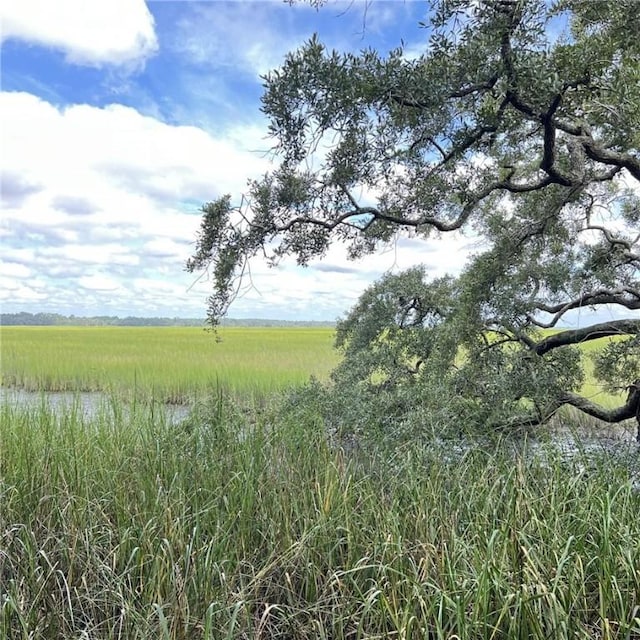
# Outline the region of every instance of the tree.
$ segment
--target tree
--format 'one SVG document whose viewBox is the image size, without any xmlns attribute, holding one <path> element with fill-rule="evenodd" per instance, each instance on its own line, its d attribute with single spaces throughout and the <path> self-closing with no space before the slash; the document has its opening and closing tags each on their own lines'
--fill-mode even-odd
<svg viewBox="0 0 640 640">
<path fill-rule="evenodd" d="M 248 260 L 260 253 L 274 262 L 293 255 L 301 265 L 324 254 L 332 242 L 345 243 L 352 259 L 375 251 L 401 234 L 427 238 L 458 231 L 474 234 L 481 246 L 459 277 L 428 282 L 420 269 L 386 277 L 368 289 L 338 328 L 338 342 L 346 356 L 335 375 L 336 384 L 404 398 L 407 407 L 425 402 L 434 386 L 464 415 L 485 424 L 539 424 L 567 404 L 608 423 L 637 417 L 640 438 L 640 299 L 640 39 L 640 13 L 636 0 L 585 2 L 581 0 L 441 0 L 431 4 L 428 42 L 421 57 L 408 58 L 401 47 L 384 56 L 369 49 L 357 55 L 329 51 L 315 38 L 286 58 L 282 68 L 266 76 L 263 105 L 280 165 L 251 185 L 238 207 L 226 196 L 204 206 L 202 226 L 188 270 L 212 269 L 215 290 L 209 301 L 209 320 L 214 324 L 226 312 Z M 629 388 L 625 405 L 609 410 L 580 395 L 585 357 L 579 346 L 601 337 L 613 338 L 595 357 L 594 373 L 609 389 Z M 586 309 L 606 309 L 610 319 L 577 329 L 558 329 L 570 314 Z"/>
</svg>

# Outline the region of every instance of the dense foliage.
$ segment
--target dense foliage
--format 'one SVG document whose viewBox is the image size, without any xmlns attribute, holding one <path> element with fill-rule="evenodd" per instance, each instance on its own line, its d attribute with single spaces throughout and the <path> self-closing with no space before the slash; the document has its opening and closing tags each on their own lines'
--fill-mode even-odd
<svg viewBox="0 0 640 640">
<path fill-rule="evenodd" d="M 492 638 L 631 640 L 640 636 L 640 500 L 637 487 L 638 455 L 631 447 L 562 457 L 550 447 L 524 446 L 516 452 L 481 443 L 454 451 L 425 442 L 359 460 L 329 446 L 314 411 L 303 405 L 292 415 L 245 412 L 221 396 L 181 424 L 172 424 L 158 409 L 132 408 L 112 399 L 92 418 L 79 407 L 0 407 L 0 490 L 3 498 L 0 513 L 0 637 L 13 640 L 88 639 L 97 640 L 339 640 L 395 638 L 407 640 L 485 640 Z"/>
<path fill-rule="evenodd" d="M 329 51 L 315 38 L 286 58 L 282 68 L 266 76 L 263 103 L 281 164 L 262 179 L 254 182 L 237 207 L 228 195 L 204 206 L 201 230 L 189 270 L 211 268 L 215 284 L 208 315 L 214 325 L 227 310 L 249 258 L 265 254 L 272 260 L 294 255 L 301 265 L 323 255 L 332 243 L 346 243 L 352 259 L 372 252 L 403 234 L 423 239 L 461 231 L 476 237 L 478 248 L 459 277 L 429 281 L 421 268 L 388 276 L 370 288 L 339 326 L 338 342 L 346 356 L 334 379 L 344 391 L 400 411 L 444 402 L 456 416 L 486 424 L 531 424 L 544 421 L 566 403 L 609 423 L 637 417 L 640 430 L 640 207 L 639 202 L 640 168 L 640 14 L 636 1 L 444 0 L 430 3 L 423 54 L 410 58 L 401 46 L 384 57 L 372 49 L 356 54 Z M 579 395 L 585 363 L 577 345 L 602 337 L 615 337 L 597 357 L 594 370 L 604 387 L 629 390 L 624 406 L 608 410 Z M 608 320 L 578 329 L 556 331 L 571 314 L 586 309 L 602 309 Z"/>
</svg>

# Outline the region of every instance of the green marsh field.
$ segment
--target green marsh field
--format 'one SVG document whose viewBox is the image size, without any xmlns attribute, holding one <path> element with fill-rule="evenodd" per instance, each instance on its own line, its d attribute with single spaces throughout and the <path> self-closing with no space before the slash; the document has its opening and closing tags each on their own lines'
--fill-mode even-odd
<svg viewBox="0 0 640 640">
<path fill-rule="evenodd" d="M 114 395 L 90 416 L 72 406 L 54 410 L 49 404 L 21 405 L 5 401 L 0 407 L 0 639 L 170 640 L 375 640 L 639 639 L 640 631 L 640 470 L 637 448 L 578 448 L 568 457 L 549 439 L 439 438 L 361 446 L 328 435 L 314 397 L 294 388 L 312 374 L 324 379 L 338 358 L 331 350 L 331 329 L 222 329 L 220 343 L 210 334 L 193 328 L 2 328 L 2 381 L 35 390 L 101 389 Z M 178 423 L 141 403 L 136 411 L 128 410 L 131 390 L 174 401 L 198 397 L 188 418 Z M 271 398 L 272 402 L 243 402 L 248 398 Z"/>
<path fill-rule="evenodd" d="M 324 381 L 339 361 L 339 355 L 333 350 L 334 330 L 330 328 L 280 327 L 221 327 L 216 337 L 210 332 L 194 327 L 10 327 L 0 327 L 0 382 L 3 386 L 35 391 L 103 391 L 130 401 L 135 397 L 152 398 L 161 402 L 184 403 L 210 394 L 220 387 L 238 395 L 264 395 L 306 382 L 312 376 Z M 587 358 L 587 379 L 584 391 L 591 398 L 605 405 L 612 405 L 621 401 L 602 392 L 590 374 L 591 366 Z M 595 340 L 583 348 L 589 352 L 600 347 Z"/>
<path fill-rule="evenodd" d="M 2 351 L 2 385 L 35 391 L 104 391 L 129 398 L 136 393 L 152 395 L 155 399 L 179 403 L 210 392 L 220 386 L 232 392 L 246 394 L 263 394 L 281 390 L 306 381 L 312 375 L 324 380 L 338 361 L 338 355 L 332 350 L 334 331 L 329 328 L 221 328 L 218 333 L 219 340 L 210 332 L 195 327 L 1 327 L 0 332 Z"/>
</svg>

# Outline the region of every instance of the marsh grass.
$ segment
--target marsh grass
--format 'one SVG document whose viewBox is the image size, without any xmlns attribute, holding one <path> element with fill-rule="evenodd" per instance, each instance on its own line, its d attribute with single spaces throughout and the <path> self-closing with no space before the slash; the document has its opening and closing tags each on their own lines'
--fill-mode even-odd
<svg viewBox="0 0 640 640">
<path fill-rule="evenodd" d="M 312 375 L 324 379 L 339 360 L 332 348 L 334 330 L 309 328 L 220 328 L 219 343 L 210 333 L 198 328 L 169 327 L 0 327 L 2 346 L 2 384 L 34 391 L 104 391 L 130 400 L 137 397 L 183 404 L 222 386 L 232 393 L 245 396 L 268 394 L 305 381 Z"/>
<path fill-rule="evenodd" d="M 311 375 L 324 381 L 340 359 L 340 354 L 333 349 L 334 330 L 325 328 L 274 327 L 270 328 L 224 327 L 219 330 L 219 342 L 209 332 L 193 327 L 0 327 L 1 361 L 0 381 L 3 386 L 35 391 L 102 391 L 125 399 L 185 404 L 212 394 L 221 386 L 237 397 L 261 397 L 307 381 Z M 612 395 L 603 391 L 593 378 L 591 362 L 587 357 L 584 395 L 605 406 L 612 407 L 624 402 L 623 394 Z M 589 353 L 605 344 L 606 339 L 583 344 L 584 351 Z"/>
<path fill-rule="evenodd" d="M 212 404 L 199 406 L 187 421 L 177 426 L 156 413 L 128 413 L 114 400 L 90 420 L 72 407 L 56 414 L 44 404 L 30 409 L 3 404 L 0 418 L 0 637 L 24 640 L 43 638 L 152 639 L 371 639 L 609 638 L 633 640 L 640 637 L 640 498 L 634 490 L 629 468 L 638 457 L 592 458 L 581 466 L 556 454 L 552 448 L 528 456 L 526 441 L 516 449 L 496 444 L 453 450 L 415 443 L 378 456 L 373 452 L 350 455 L 328 443 L 316 414 L 304 407 L 285 415 L 266 407 L 251 413 L 238 408 L 221 393 Z"/>
</svg>

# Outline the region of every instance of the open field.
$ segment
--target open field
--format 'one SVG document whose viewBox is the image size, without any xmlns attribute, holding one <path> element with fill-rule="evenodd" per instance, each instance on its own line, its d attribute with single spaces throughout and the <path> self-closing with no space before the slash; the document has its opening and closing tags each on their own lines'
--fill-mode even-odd
<svg viewBox="0 0 640 640">
<path fill-rule="evenodd" d="M 334 330 L 324 328 L 223 328 L 219 330 L 220 342 L 210 333 L 198 328 L 183 327 L 0 327 L 1 363 L 1 384 L 33 391 L 104 391 L 130 399 L 134 396 L 152 397 L 156 400 L 181 403 L 209 393 L 220 386 L 239 395 L 268 394 L 308 380 L 311 375 L 324 380 L 339 360 L 339 354 L 333 350 Z M 602 391 L 591 376 L 591 362 L 586 359 L 587 379 L 583 392 L 594 401 L 610 406 L 620 403 L 621 397 L 611 397 Z M 603 341 L 594 341 L 584 345 L 586 353 L 598 348 Z"/>
<path fill-rule="evenodd" d="M 211 333 L 198 328 L 134 327 L 1 327 L 0 332 L 2 351 L 2 384 L 37 391 L 104 391 L 129 397 L 134 392 L 173 402 L 181 402 L 220 386 L 237 393 L 248 394 L 273 392 L 307 380 L 311 374 L 323 380 L 339 359 L 333 348 L 333 329 L 300 328 L 221 328 L 219 343 Z"/>
<path fill-rule="evenodd" d="M 0 411 L 0 637 L 18 640 L 56 638 L 202 640 L 237 639 L 332 640 L 416 639 L 579 639 L 636 640 L 640 635 L 640 500 L 633 474 L 638 475 L 636 450 L 624 455 L 567 460 L 552 451 L 533 455 L 496 445 L 453 450 L 418 442 L 386 453 L 351 456 L 330 446 L 311 409 L 303 407 L 290 414 L 256 413 L 249 429 L 245 417 L 221 398 L 185 424 L 175 425 L 144 413 L 128 418 L 113 405 L 91 420 L 71 411 L 62 414 L 4 406 Z"/>
<path fill-rule="evenodd" d="M 248 401 L 261 399 L 308 381 L 311 376 L 326 381 L 330 371 L 340 362 L 340 354 L 333 349 L 334 330 L 329 328 L 283 327 L 222 327 L 217 334 L 193 327 L 0 326 L 0 386 L 31 392 L 102 392 L 109 398 L 119 398 L 126 402 L 169 403 L 188 406 L 199 400 L 214 396 L 221 390 Z M 581 348 L 586 356 L 583 361 L 586 371 L 586 381 L 581 392 L 588 398 L 606 407 L 618 406 L 624 403 L 626 393 L 610 394 L 592 377 L 593 365 L 589 356 L 614 337 L 586 342 Z"/>
</svg>

